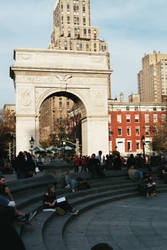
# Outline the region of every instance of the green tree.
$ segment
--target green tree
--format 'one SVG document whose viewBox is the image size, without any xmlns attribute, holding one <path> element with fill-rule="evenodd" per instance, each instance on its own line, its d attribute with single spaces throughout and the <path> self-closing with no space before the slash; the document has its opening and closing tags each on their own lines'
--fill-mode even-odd
<svg viewBox="0 0 167 250">
<path fill-rule="evenodd" d="M 167 131 L 166 127 L 167 129 L 167 124 L 165 125 L 162 126 L 164 127 L 159 127 L 157 132 L 156 130 L 156 134 L 155 132 L 154 135 L 152 142 L 152 147 L 153 151 L 162 152 L 163 152 L 167 151 Z"/>
<path fill-rule="evenodd" d="M 9 143 L 11 142 L 12 138 L 12 133 L 16 132 L 14 131 L 14 127 L 12 125 L 11 127 L 10 121 L 8 124 L 8 122 L 4 120 L 3 116 L 3 112 L 1 110 L 0 113 L 0 157 L 3 158 L 7 157 L 8 156 L 9 148 Z"/>
<path fill-rule="evenodd" d="M 55 121 L 54 125 L 55 129 L 54 131 L 50 136 L 50 141 L 49 143 L 50 145 L 54 145 L 58 147 L 61 147 L 62 145 L 63 140 L 70 140 L 71 136 L 71 135 L 69 127 L 70 127 L 69 121 L 66 117 L 65 119 L 59 119 L 56 121 Z"/>
</svg>

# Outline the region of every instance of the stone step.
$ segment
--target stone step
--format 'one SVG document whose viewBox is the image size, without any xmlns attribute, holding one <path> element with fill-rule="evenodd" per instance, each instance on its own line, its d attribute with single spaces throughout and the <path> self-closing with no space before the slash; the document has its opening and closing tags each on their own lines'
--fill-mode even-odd
<svg viewBox="0 0 167 250">
<path fill-rule="evenodd" d="M 104 190 L 103 193 L 98 193 L 100 194 L 95 193 L 95 195 L 91 194 L 92 195 L 83 196 L 78 198 L 74 197 L 73 198 L 70 202 L 70 203 L 74 205 L 84 203 L 85 205 L 85 202 L 89 202 L 93 200 L 97 200 L 95 199 L 103 197 L 104 199 L 104 195 L 106 197 L 113 195 L 119 194 L 123 192 L 125 193 L 126 191 L 130 191 L 130 188 L 127 189 L 125 190 L 126 189 L 115 190 L 115 192 L 113 191 L 108 191 L 107 194 Z M 43 222 L 43 213 L 44 215 L 45 220 L 46 218 L 47 217 L 47 221 L 49 219 L 51 215 L 49 214 L 48 213 L 48 218 L 47 216 L 46 213 L 39 212 L 39 213 L 36 218 L 38 219 L 35 221 L 35 225 L 38 225 L 37 226 L 37 227 L 35 226 L 35 231 L 37 230 L 37 231 L 39 230 L 39 226 L 43 224 L 44 220 Z M 26 245 L 27 237 L 25 233 L 24 232 L 24 236 L 23 239 L 25 239 L 25 243 Z M 34 234 L 34 231 L 32 231 L 32 234 Z M 35 235 L 37 233 L 36 231 Z M 30 234 L 29 232 L 28 235 Z M 41 219 L 42 217 L 42 221 Z M 32 245 L 31 247 L 33 247 Z M 39 203 L 38 204 L 39 206 Z M 36 247 L 36 244 L 35 245 Z"/>
<path fill-rule="evenodd" d="M 46 246 L 48 250 L 52 250 L 55 249 L 55 245 L 58 249 L 64 250 L 68 250 L 64 244 L 63 238 L 63 234 L 66 229 L 66 228 L 71 221 L 76 216 L 64 216 L 60 218 L 59 216 L 54 216 L 53 214 L 52 218 L 48 218 L 50 219 L 45 223 L 43 231 L 44 231 L 43 236 L 44 241 Z M 139 194 L 136 192 L 126 192 L 128 193 L 121 194 L 117 194 L 109 197 L 109 196 L 96 200 L 89 200 L 89 201 L 82 204 L 82 206 L 79 206 L 80 210 L 80 216 L 82 216 L 82 214 L 90 209 L 92 209 L 97 206 L 104 205 L 105 203 L 112 202 L 119 200 L 136 197 Z M 53 231 L 54 235 L 50 233 Z"/>
</svg>

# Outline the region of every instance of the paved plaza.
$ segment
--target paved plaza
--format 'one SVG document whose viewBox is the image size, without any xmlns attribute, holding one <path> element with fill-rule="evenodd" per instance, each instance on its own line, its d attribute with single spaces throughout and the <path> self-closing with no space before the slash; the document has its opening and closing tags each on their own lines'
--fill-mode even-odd
<svg viewBox="0 0 167 250">
<path fill-rule="evenodd" d="M 113 246 L 114 250 L 167 250 L 167 194 L 159 194 L 158 196 L 152 199 L 147 199 L 142 197 L 119 201 L 95 208 L 76 218 L 69 224 L 64 234 L 64 240 L 68 250 L 88 250 L 95 244 L 99 242 L 107 242 Z"/>
</svg>

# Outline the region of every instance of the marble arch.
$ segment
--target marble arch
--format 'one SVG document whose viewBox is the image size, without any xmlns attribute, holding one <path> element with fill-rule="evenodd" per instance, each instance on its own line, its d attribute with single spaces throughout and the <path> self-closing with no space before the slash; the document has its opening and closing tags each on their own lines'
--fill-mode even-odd
<svg viewBox="0 0 167 250">
<path fill-rule="evenodd" d="M 108 154 L 108 99 L 110 96 L 110 76 L 111 72 L 109 62 L 109 54 L 105 52 L 96 53 L 92 52 L 64 51 L 52 49 L 14 49 L 14 64 L 11 68 L 11 77 L 14 81 L 16 93 L 16 148 L 17 152 L 30 149 L 29 140 L 32 135 L 35 139 L 36 146 L 39 142 L 39 127 L 38 116 L 40 105 L 49 95 L 60 92 L 67 93 L 80 102 L 82 111 L 82 142 L 83 154 L 89 155 L 102 150 L 104 154 Z"/>
</svg>

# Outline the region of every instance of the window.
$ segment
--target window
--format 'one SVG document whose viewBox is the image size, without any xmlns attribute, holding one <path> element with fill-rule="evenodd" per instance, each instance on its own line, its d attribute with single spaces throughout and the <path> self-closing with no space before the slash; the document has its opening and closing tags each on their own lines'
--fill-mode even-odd
<svg viewBox="0 0 167 250">
<path fill-rule="evenodd" d="M 137 107 L 135 107 L 135 111 L 138 111 L 140 109 Z"/>
<path fill-rule="evenodd" d="M 118 136 L 122 136 L 122 128 L 120 127 L 118 127 Z"/>
<path fill-rule="evenodd" d="M 157 114 L 153 114 L 153 122 L 156 123 L 158 122 L 158 115 Z"/>
<path fill-rule="evenodd" d="M 154 126 L 153 131 L 154 135 L 157 135 L 158 134 L 158 130 L 157 126 Z"/>
<path fill-rule="evenodd" d="M 127 136 L 131 136 L 131 127 L 127 127 Z"/>
<path fill-rule="evenodd" d="M 153 107 L 153 111 L 156 111 L 158 109 L 155 107 Z"/>
<path fill-rule="evenodd" d="M 112 135 L 111 128 L 109 128 L 109 136 L 111 136 Z"/>
<path fill-rule="evenodd" d="M 131 116 L 130 115 L 126 115 L 126 122 L 129 123 L 131 122 Z"/>
<path fill-rule="evenodd" d="M 126 106 L 126 110 L 129 111 L 130 110 L 129 106 Z"/>
<path fill-rule="evenodd" d="M 120 123 L 122 122 L 122 116 L 121 115 L 117 115 L 117 122 Z"/>
<path fill-rule="evenodd" d="M 127 141 L 127 147 L 128 151 L 132 150 L 132 142 L 131 141 Z"/>
<path fill-rule="evenodd" d="M 140 150 L 140 141 L 136 141 L 136 150 Z"/>
<path fill-rule="evenodd" d="M 140 136 L 140 129 L 141 128 L 137 127 L 136 126 L 135 131 L 136 136 Z"/>
<path fill-rule="evenodd" d="M 145 127 L 145 132 L 146 136 L 149 136 L 150 134 L 150 127 L 148 126 Z"/>
<path fill-rule="evenodd" d="M 138 123 L 139 121 L 139 115 L 135 115 L 135 122 Z"/>
<path fill-rule="evenodd" d="M 145 123 L 149 123 L 149 114 L 145 114 Z"/>
<path fill-rule="evenodd" d="M 161 119 L 163 123 L 166 122 L 166 114 L 162 114 L 161 117 Z"/>
</svg>

